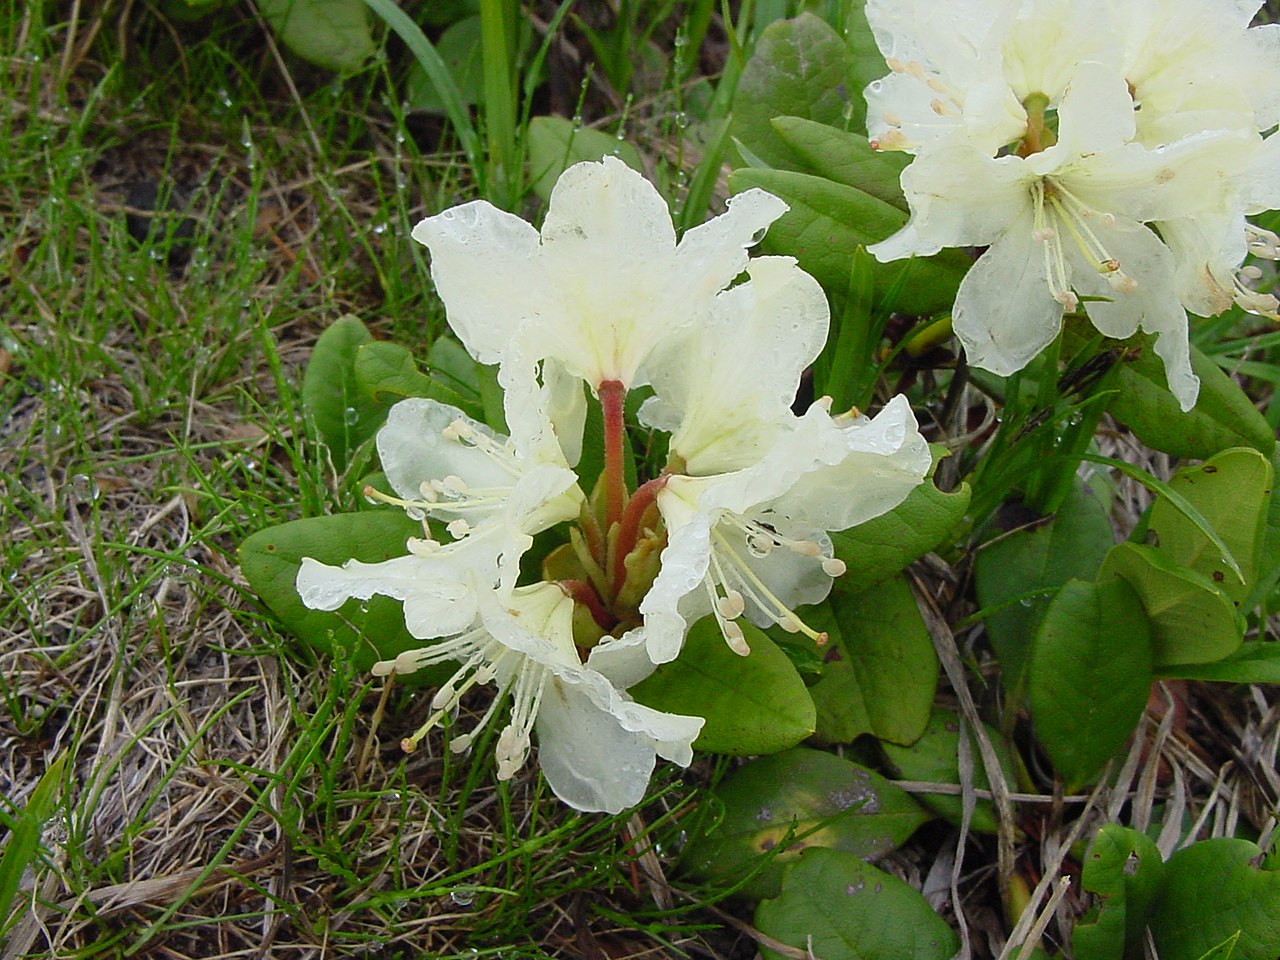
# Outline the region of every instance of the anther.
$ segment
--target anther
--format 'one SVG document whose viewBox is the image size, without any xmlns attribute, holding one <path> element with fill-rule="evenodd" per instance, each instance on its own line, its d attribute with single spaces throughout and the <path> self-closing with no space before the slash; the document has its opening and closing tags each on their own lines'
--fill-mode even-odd
<svg viewBox="0 0 1280 960">
<path fill-rule="evenodd" d="M 847 570 L 847 566 L 844 561 L 833 557 L 824 559 L 821 565 L 825 574 L 833 578 L 841 577 Z"/>
<path fill-rule="evenodd" d="M 731 650 L 736 654 L 744 657 L 750 655 L 750 648 L 741 629 L 736 623 L 730 621 L 723 624 L 723 633 L 726 641 Z"/>
<path fill-rule="evenodd" d="M 745 599 L 739 591 L 731 589 L 726 592 L 726 595 L 717 600 L 717 612 L 726 620 L 733 620 L 741 616 L 745 610 Z"/>
</svg>

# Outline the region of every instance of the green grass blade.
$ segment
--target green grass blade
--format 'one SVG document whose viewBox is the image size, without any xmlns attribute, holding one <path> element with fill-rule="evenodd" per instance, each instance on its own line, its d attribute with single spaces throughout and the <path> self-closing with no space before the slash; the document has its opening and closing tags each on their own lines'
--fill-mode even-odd
<svg viewBox="0 0 1280 960">
<path fill-rule="evenodd" d="M 44 824 L 53 814 L 60 793 L 63 771 L 69 755 L 65 752 L 51 763 L 32 793 L 25 809 L 18 815 L 3 856 L 0 860 L 0 925 L 7 919 L 23 873 L 37 852 Z"/>
<path fill-rule="evenodd" d="M 455 81 L 441 57 L 424 33 L 392 0 L 365 0 L 366 5 L 385 21 L 391 29 L 399 35 L 426 73 L 442 99 L 448 117 L 459 139 L 470 166 L 479 177 L 484 169 L 481 141 L 470 118 Z"/>
<path fill-rule="evenodd" d="M 521 193 L 522 180 L 517 145 L 516 121 L 517 113 L 514 70 L 514 50 L 515 12 L 509 0 L 481 0 L 480 9 L 485 123 L 490 165 L 488 177 L 492 190 L 500 193 L 500 205 L 509 210 Z"/>
</svg>

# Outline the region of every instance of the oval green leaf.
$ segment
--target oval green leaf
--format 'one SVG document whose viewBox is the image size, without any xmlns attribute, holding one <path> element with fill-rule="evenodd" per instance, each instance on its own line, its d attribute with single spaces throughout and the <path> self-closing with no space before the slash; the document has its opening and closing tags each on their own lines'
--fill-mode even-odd
<svg viewBox="0 0 1280 960">
<path fill-rule="evenodd" d="M 1271 463 L 1255 449 L 1244 447 L 1223 451 L 1196 467 L 1181 468 L 1168 483 L 1200 514 L 1228 549 L 1243 576 L 1243 583 L 1203 531 L 1164 496 L 1155 500 L 1147 524 L 1148 540 L 1176 563 L 1194 570 L 1215 583 L 1236 602 L 1244 601 L 1256 579 L 1257 562 L 1266 522 L 1273 480 Z"/>
<path fill-rule="evenodd" d="M 1233 955 L 1244 960 L 1269 960 L 1280 954 L 1280 871 L 1265 868 L 1261 849 L 1254 843 L 1240 839 L 1223 837 L 1197 842 L 1176 852 L 1165 864 L 1164 879 L 1151 916 L 1151 928 L 1160 960 L 1199 960 L 1239 932 Z"/>
<path fill-rule="evenodd" d="M 860 593 L 904 569 L 912 562 L 942 543 L 963 519 L 970 501 L 970 489 L 967 484 L 950 493 L 943 493 L 929 480 L 917 486 L 900 505 L 887 513 L 850 529 L 831 534 L 836 556 L 846 565 L 846 572 L 835 582 L 834 591 L 852 594 Z"/>
<path fill-rule="evenodd" d="M 1123 579 L 1111 578 L 1098 583 L 1073 580 L 1063 586 L 1049 605 L 1033 640 L 1029 669 L 1029 696 L 1036 733 L 1070 789 L 1087 782 L 1123 746 L 1145 709 L 1152 680 L 1151 633 L 1142 604 L 1134 590 Z"/>
<path fill-rule="evenodd" d="M 950 785 L 960 785 L 959 759 L 960 716 L 951 710 L 935 709 L 923 734 L 910 747 L 882 741 L 881 747 L 893 772 L 900 779 Z M 915 794 L 916 801 L 948 822 L 958 825 L 962 818 L 962 797 L 958 795 L 938 794 Z M 1013 757 L 999 734 L 993 727 L 983 725 L 999 759 L 1006 783 L 1014 783 L 1016 779 Z M 971 829 L 994 834 L 998 828 L 992 801 L 979 799 L 976 803 L 970 822 Z M 987 791 L 990 783 L 971 734 L 974 764 L 973 787 Z"/>
<path fill-rule="evenodd" d="M 761 902 L 754 918 L 757 929 L 776 940 L 826 960 L 950 960 L 959 948 L 959 938 L 916 889 L 853 855 L 837 850 L 814 849 L 806 851 L 796 863 L 787 869 L 779 897 Z M 779 953 L 762 946 L 761 953 L 766 960 L 784 960 Z"/>
<path fill-rule="evenodd" d="M 833 597 L 832 605 L 840 631 L 838 642 L 842 657 L 851 665 L 873 733 L 881 740 L 910 745 L 923 733 L 930 717 L 938 674 L 938 659 L 907 579 L 898 575 L 862 595 Z"/>
<path fill-rule="evenodd" d="M 727 777 L 713 793 L 724 808 L 720 821 L 690 844 L 683 862 L 697 878 L 721 882 L 736 882 L 761 867 L 738 892 L 757 899 L 778 894 L 784 865 L 812 846 L 840 850 L 862 857 L 882 856 L 906 841 L 931 815 L 899 788 L 870 769 L 823 751 L 799 747 L 785 752 L 751 761 Z"/>
<path fill-rule="evenodd" d="M 711 752 L 738 755 L 777 753 L 802 741 L 815 730 L 816 714 L 812 698 L 791 661 L 768 636 L 748 623 L 741 624 L 752 653 L 743 658 L 729 648 L 714 617 L 705 617 L 693 625 L 677 659 L 658 667 L 653 674 L 629 691 L 639 703 L 666 712 L 689 713 L 691 709 L 707 721 L 693 747 Z"/>
<path fill-rule="evenodd" d="M 1097 577 L 1100 581 L 1116 575 L 1122 578 L 1138 593 L 1151 627 L 1154 665 L 1207 663 L 1228 657 L 1240 647 L 1243 638 L 1242 627 L 1233 602 L 1218 586 L 1194 571 L 1176 564 L 1155 548 L 1122 542 L 1111 549 Z"/>
<path fill-rule="evenodd" d="M 1242 389 L 1223 372 L 1214 361 L 1192 345 L 1191 365 L 1201 384 L 1196 406 L 1189 412 L 1182 412 L 1177 401 L 1167 389 L 1162 361 L 1149 346 L 1129 354 L 1134 358 L 1118 370 L 1117 391 L 1108 410 L 1148 445 L 1171 455 L 1203 460 L 1227 448 L 1245 445 L 1253 447 L 1269 457 L 1276 448 L 1275 432 Z"/>
</svg>

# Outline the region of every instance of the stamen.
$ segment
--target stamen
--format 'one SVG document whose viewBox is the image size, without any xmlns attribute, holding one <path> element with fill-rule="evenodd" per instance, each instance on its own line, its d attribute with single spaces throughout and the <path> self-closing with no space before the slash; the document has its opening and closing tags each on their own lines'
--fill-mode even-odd
<svg viewBox="0 0 1280 960">
<path fill-rule="evenodd" d="M 821 565 L 824 573 L 833 578 L 837 578 L 843 575 L 847 570 L 847 566 L 845 562 L 837 558 L 832 557 L 824 559 Z"/>
<path fill-rule="evenodd" d="M 733 570 L 738 587 L 745 598 L 752 601 L 785 629 L 790 629 L 789 624 L 794 624 L 796 631 L 804 634 L 820 644 L 827 642 L 826 634 L 813 630 L 775 595 L 750 567 L 742 560 L 726 537 L 717 530 L 711 531 L 719 549 L 711 551 L 711 564 L 719 581 L 728 588 L 730 584 L 720 560 L 720 553 L 733 562 Z"/>
<path fill-rule="evenodd" d="M 1276 233 L 1246 222 L 1245 227 L 1245 234 L 1248 252 L 1253 255 L 1262 259 L 1275 260 L 1280 260 L 1280 238 Z"/>
<path fill-rule="evenodd" d="M 1234 298 L 1236 303 L 1248 313 L 1274 320 L 1280 320 L 1280 299 L 1271 294 L 1253 290 L 1246 284 L 1245 280 L 1261 278 L 1261 271 L 1257 271 L 1257 277 L 1245 272 L 1250 268 L 1241 268 L 1233 277 Z"/>
<path fill-rule="evenodd" d="M 515 687 L 510 721 L 499 737 L 496 753 L 498 765 L 498 780 L 510 779 L 524 764 L 530 747 L 530 733 L 541 701 L 547 675 L 546 667 L 526 659 L 514 683 Z"/>
<path fill-rule="evenodd" d="M 732 651 L 739 656 L 749 656 L 750 648 L 739 625 L 733 622 L 729 622 L 722 625 L 725 640 Z"/>
<path fill-rule="evenodd" d="M 442 546 L 438 541 L 428 538 L 409 537 L 406 542 L 406 546 L 409 552 L 415 556 L 422 558 L 429 558 L 440 550 Z"/>
<path fill-rule="evenodd" d="M 733 620 L 743 615 L 745 611 L 745 600 L 739 591 L 731 589 L 716 602 L 717 611 L 725 620 Z"/>
<path fill-rule="evenodd" d="M 446 525 L 446 529 L 449 534 L 456 539 L 461 539 L 471 532 L 471 526 L 465 519 L 457 518 Z"/>
</svg>

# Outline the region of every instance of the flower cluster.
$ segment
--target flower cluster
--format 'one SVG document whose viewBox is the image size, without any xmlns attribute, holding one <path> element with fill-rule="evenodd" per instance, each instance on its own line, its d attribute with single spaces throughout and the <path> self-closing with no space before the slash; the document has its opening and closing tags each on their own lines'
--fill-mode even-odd
<svg viewBox="0 0 1280 960">
<path fill-rule="evenodd" d="M 1248 27 L 1259 2 L 1239 0 L 978 0 L 941 4 L 926 0 L 868 0 L 866 12 L 891 73 L 867 87 L 869 132 L 874 146 L 915 154 L 901 180 L 912 214 L 903 230 L 869 249 L 882 261 L 932 254 L 946 247 L 988 246 L 959 287 L 952 323 L 972 365 L 1005 375 L 1021 369 L 1057 336 L 1064 312 L 1082 308 L 1100 332 L 1115 338 L 1153 332 L 1171 391 L 1185 410 L 1194 406 L 1200 384 L 1190 368 L 1186 311 L 1213 316 L 1238 302 L 1246 311 L 1275 316 L 1277 300 L 1249 288 L 1258 268 L 1242 265 L 1247 253 L 1276 259 L 1278 238 L 1247 223 L 1246 215 L 1280 206 L 1280 139 L 1261 136 L 1280 121 L 1280 26 Z"/>
<path fill-rule="evenodd" d="M 423 521 L 423 535 L 408 540 L 405 555 L 382 563 L 348 562 L 339 568 L 304 559 L 296 584 L 303 603 L 331 611 L 350 599 L 381 595 L 400 599 L 411 635 L 430 643 L 375 666 L 377 674 L 403 674 L 449 660 L 458 669 L 434 696 L 428 721 L 402 744 L 409 751 L 477 685 L 495 684 L 499 692 L 481 725 L 509 702 L 509 719 L 496 738 L 498 777 L 508 779 L 524 764 L 536 734 L 540 765 L 553 792 L 576 809 L 616 812 L 641 801 L 658 755 L 685 766 L 704 722 L 693 703 L 688 716 L 659 712 L 634 701 L 627 690 L 680 652 L 689 622 L 710 614 L 735 652 L 751 653 L 740 619 L 812 634 L 795 607 L 823 599 L 844 569 L 828 535 L 894 508 L 923 479 L 931 457 L 906 400 L 898 397 L 872 419 L 853 411 L 833 415 L 825 398 L 798 415 L 792 409 L 801 374 L 827 340 L 828 306 L 819 286 L 788 257 L 748 258 L 748 249 L 787 207 L 758 189 L 735 197 L 726 213 L 677 239 L 665 201 L 647 181 L 614 158 L 568 168 L 554 190 L 542 231 L 482 201 L 464 204 L 419 223 L 412 235 L 430 249 L 434 281 L 454 331 L 478 362 L 498 364 L 508 437 L 433 399 L 409 399 L 394 406 L 375 443 L 393 495 L 365 492 Z M 666 468 L 631 490 L 626 479 L 625 395 L 637 387 L 651 388 L 637 415 L 643 426 L 671 433 Z M 604 449 L 584 457 L 584 421 L 590 403 L 600 404 Z M 533 582 L 520 564 L 538 536 L 552 547 Z M 580 460 L 604 464 L 594 488 L 585 491 L 575 468 Z M 451 748 L 466 751 L 476 735 L 456 735 Z"/>
</svg>

